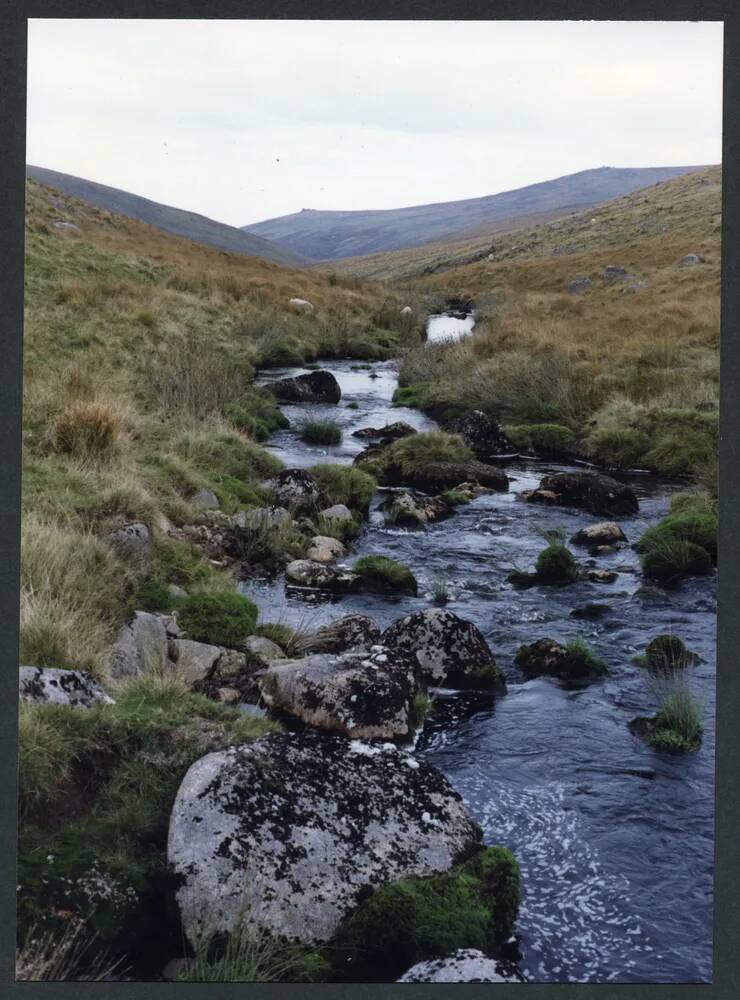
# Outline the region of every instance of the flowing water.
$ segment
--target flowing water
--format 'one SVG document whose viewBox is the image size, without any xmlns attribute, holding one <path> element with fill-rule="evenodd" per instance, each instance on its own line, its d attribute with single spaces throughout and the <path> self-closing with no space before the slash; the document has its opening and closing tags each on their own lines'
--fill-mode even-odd
<svg viewBox="0 0 740 1000">
<path fill-rule="evenodd" d="M 264 619 L 311 627 L 351 612 L 366 612 L 384 627 L 405 614 L 431 606 L 430 587 L 443 578 L 452 597 L 446 607 L 480 627 L 508 678 L 508 693 L 496 699 L 481 693 L 440 691 L 414 751 L 444 772 L 484 829 L 486 842 L 511 847 L 521 867 L 523 896 L 518 927 L 522 970 L 531 981 L 611 982 L 691 982 L 711 980 L 713 820 L 715 593 L 713 578 L 694 578 L 671 591 L 644 581 L 631 548 L 586 563 L 620 572 L 616 583 L 512 590 L 505 577 L 513 565 L 526 569 L 544 545 L 541 530 L 562 526 L 568 533 L 601 519 L 582 512 L 526 504 L 517 497 L 549 472 L 573 468 L 560 463 L 524 459 L 506 466 L 512 480 L 508 494 L 485 494 L 423 532 L 387 528 L 375 508 L 349 559 L 368 553 L 387 555 L 410 566 L 420 582 L 418 598 L 354 595 L 314 603 L 284 591 L 282 580 L 249 580 L 241 586 L 259 605 Z M 276 433 L 267 446 L 291 468 L 327 461 L 347 464 L 365 446 L 350 431 L 402 420 L 424 431 L 436 425 L 417 411 L 389 405 L 397 380 L 392 362 L 361 366 L 347 360 L 324 365 L 339 380 L 343 398 L 337 406 L 309 405 L 282 407 L 294 426 L 305 416 L 337 420 L 345 434 L 337 447 L 306 446 L 292 429 Z M 630 718 L 655 712 L 656 700 L 645 670 L 631 661 L 654 635 L 675 631 L 703 660 L 686 674 L 705 711 L 705 734 L 699 753 L 678 757 L 657 754 L 627 729 Z M 567 689 L 546 678 L 523 681 L 512 661 L 519 644 L 547 636 L 565 642 L 580 635 L 609 663 L 609 678 L 581 689 Z M 641 476 L 630 483 L 640 499 L 639 514 L 619 521 L 631 542 L 666 513 L 672 485 Z M 596 623 L 571 618 L 571 610 L 591 601 L 608 605 L 608 612 Z M 305 368 L 266 372 L 264 380 L 298 374 Z M 450 327 L 452 336 L 469 333 L 471 325 Z"/>
</svg>

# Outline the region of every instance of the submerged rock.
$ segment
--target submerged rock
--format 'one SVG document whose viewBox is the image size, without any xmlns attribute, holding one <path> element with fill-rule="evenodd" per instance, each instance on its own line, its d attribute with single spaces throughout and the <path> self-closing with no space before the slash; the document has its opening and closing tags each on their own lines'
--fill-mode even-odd
<svg viewBox="0 0 740 1000">
<path fill-rule="evenodd" d="M 266 388 L 282 401 L 294 403 L 323 403 L 336 404 L 341 400 L 341 391 L 338 381 L 331 372 L 323 370 L 317 370 L 289 378 L 284 378 L 268 384 Z"/>
<path fill-rule="evenodd" d="M 460 855 L 475 849 L 482 832 L 469 816 L 461 799 L 438 770 L 389 744 L 373 744 L 312 732 L 272 735 L 252 743 L 207 755 L 189 769 L 177 794 L 171 815 L 167 859 L 182 882 L 176 894 L 186 935 L 193 945 L 214 932 L 229 932 L 243 916 L 249 929 L 305 943 L 329 941 L 346 915 L 355 908 L 368 886 L 449 869 Z"/>
<path fill-rule="evenodd" d="M 423 679 L 430 683 L 442 686 L 488 687 L 505 690 L 505 680 L 486 641 L 475 625 L 444 609 L 427 609 L 407 616 L 395 622 L 383 633 L 381 640 L 390 650 L 415 660 Z"/>
<path fill-rule="evenodd" d="M 86 672 L 45 667 L 21 666 L 19 673 L 19 699 L 39 703 L 53 703 L 89 709 L 96 701 L 112 705 L 114 701 Z"/>
<path fill-rule="evenodd" d="M 538 488 L 521 494 L 524 499 L 530 502 L 542 502 L 582 508 L 596 514 L 610 516 L 635 514 L 638 510 L 638 501 L 631 488 L 607 476 L 596 473 L 584 472 L 562 472 L 543 477 Z"/>
<path fill-rule="evenodd" d="M 335 620 L 321 627 L 303 641 L 303 647 L 308 652 L 316 652 L 337 653 L 360 647 L 369 647 L 380 642 L 381 631 L 376 621 L 371 617 L 360 614 L 351 614 Z"/>
<path fill-rule="evenodd" d="M 519 972 L 508 963 L 504 963 L 488 956 L 476 949 L 460 949 L 448 956 L 417 963 L 396 981 L 402 983 L 478 983 L 482 982 L 501 983 L 517 983 L 525 981 Z"/>
<path fill-rule="evenodd" d="M 413 701 L 417 686 L 413 662 L 390 658 L 383 646 L 377 646 L 371 651 L 363 650 L 339 654 L 316 653 L 294 660 L 274 662 L 259 680 L 264 701 L 269 705 L 296 717 L 312 727 L 339 732 L 355 739 L 392 739 L 409 735 L 412 729 Z"/>
</svg>

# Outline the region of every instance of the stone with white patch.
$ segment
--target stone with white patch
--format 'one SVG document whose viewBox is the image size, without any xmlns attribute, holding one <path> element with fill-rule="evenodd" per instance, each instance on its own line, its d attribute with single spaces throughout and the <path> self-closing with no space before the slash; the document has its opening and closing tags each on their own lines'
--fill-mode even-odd
<svg viewBox="0 0 740 1000">
<path fill-rule="evenodd" d="M 480 842 L 481 831 L 443 775 L 423 760 L 417 769 L 402 766 L 409 755 L 391 744 L 365 743 L 309 731 L 302 734 L 278 734 L 202 757 L 189 769 L 176 796 L 171 816 L 167 857 L 181 883 L 176 893 L 185 932 L 192 945 L 214 932 L 228 932 L 244 917 L 248 932 L 264 931 L 290 940 L 308 943 L 330 941 L 343 918 L 356 907 L 366 889 L 409 876 L 445 871 Z M 425 811 L 437 822 L 432 825 L 421 822 Z"/>
<path fill-rule="evenodd" d="M 114 701 L 86 672 L 45 667 L 21 666 L 19 673 L 19 700 L 41 703 L 52 703 L 90 709 L 94 703 L 100 702 L 113 705 Z"/>
<path fill-rule="evenodd" d="M 523 983 L 523 977 L 510 965 L 500 962 L 476 949 L 461 949 L 446 957 L 417 963 L 396 981 L 402 983 Z"/>
<path fill-rule="evenodd" d="M 391 654 L 397 654 L 415 659 L 422 676 L 427 682 L 442 686 L 482 686 L 505 689 L 504 678 L 485 639 L 476 626 L 445 609 L 429 609 L 413 613 L 393 623 L 383 634 L 381 640 Z"/>
</svg>

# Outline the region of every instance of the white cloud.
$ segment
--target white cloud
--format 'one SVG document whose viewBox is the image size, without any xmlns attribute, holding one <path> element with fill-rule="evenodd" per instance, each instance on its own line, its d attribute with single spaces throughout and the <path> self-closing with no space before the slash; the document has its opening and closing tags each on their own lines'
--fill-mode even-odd
<svg viewBox="0 0 740 1000">
<path fill-rule="evenodd" d="M 86 177 L 238 225 L 303 208 L 378 208 L 479 196 L 599 165 L 640 166 L 719 162 L 721 151 L 722 26 L 718 23 L 582 22 L 413 22 L 44 20 L 29 23 L 28 161 Z"/>
</svg>

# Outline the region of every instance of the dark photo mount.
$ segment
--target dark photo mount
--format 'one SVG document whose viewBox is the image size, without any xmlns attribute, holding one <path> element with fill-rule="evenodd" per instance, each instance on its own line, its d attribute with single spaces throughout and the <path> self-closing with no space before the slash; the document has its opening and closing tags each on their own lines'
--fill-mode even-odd
<svg viewBox="0 0 740 1000">
<path fill-rule="evenodd" d="M 356 4 L 254 3 L 113 3 L 6 3 L 3 10 L 2 55 L 0 62 L 0 117 L 6 152 L 0 163 L 3 221 L 0 227 L 3 354 L 3 383 L 0 395 L 0 459 L 4 473 L 0 480 L 0 649 L 2 694 L 0 780 L 4 789 L 1 825 L 7 849 L 0 865 L 2 920 L 0 978 L 9 995 L 79 995 L 80 989 L 94 996 L 148 997 L 160 990 L 194 992 L 203 997 L 235 996 L 249 990 L 254 996 L 323 995 L 334 997 L 385 996 L 393 984 L 368 982 L 369 976 L 358 983 L 166 983 L 154 982 L 54 983 L 14 982 L 16 899 L 15 845 L 17 832 L 16 785 L 18 620 L 22 369 L 26 17 L 161 18 L 412 19 L 524 19 L 721 20 L 725 23 L 722 197 L 722 302 L 717 654 L 717 744 L 715 790 L 714 953 L 712 983 L 535 983 L 496 985 L 497 995 L 519 996 L 522 989 L 542 998 L 593 997 L 597 1000 L 661 1000 L 695 996 L 730 1000 L 740 994 L 740 836 L 740 784 L 736 762 L 740 759 L 740 674 L 733 668 L 740 641 L 740 545 L 735 498 L 740 490 L 740 457 L 735 443 L 740 435 L 737 394 L 740 383 L 740 348 L 736 333 L 740 316 L 736 275 L 740 273 L 738 243 L 738 108 L 740 104 L 740 43 L 737 12 L 727 3 L 625 3 L 617 10 L 605 3 L 472 3 Z M 441 712 L 459 712 L 464 719 L 479 710 L 469 697 L 456 706 L 441 705 Z M 425 984 L 398 985 L 413 997 L 428 997 L 431 989 Z M 490 985 L 470 983 L 464 990 L 490 996 Z M 675 865 L 690 865 L 692 860 L 676 852 Z M 154 918 L 166 922 L 167 913 L 156 910 Z M 159 887 L 163 897 L 172 891 L 164 882 Z M 645 780 L 645 795 L 650 796 L 650 782 Z M 389 586 L 386 576 L 375 587 Z"/>
</svg>

